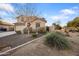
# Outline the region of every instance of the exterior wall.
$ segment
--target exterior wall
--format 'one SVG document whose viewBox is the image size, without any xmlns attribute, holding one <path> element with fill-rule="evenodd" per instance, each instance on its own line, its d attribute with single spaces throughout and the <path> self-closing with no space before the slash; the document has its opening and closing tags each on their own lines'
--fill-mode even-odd
<svg viewBox="0 0 79 59">
<path fill-rule="evenodd" d="M 25 17 L 21 17 L 17 18 L 17 20 L 18 24 L 20 21 L 20 23 L 26 21 L 27 21 L 29 20 Z"/>
<path fill-rule="evenodd" d="M 7 31 L 10 31 L 12 27 L 14 30 L 14 26 L 2 25 L 0 25 L 0 28 L 6 28 Z"/>
<path fill-rule="evenodd" d="M 17 21 L 18 23 L 21 22 L 21 17 L 17 18 Z"/>
<path fill-rule="evenodd" d="M 25 24 L 26 28 L 27 26 L 27 21 Z"/>
<path fill-rule="evenodd" d="M 15 31 L 21 31 L 27 26 L 21 25 L 16 25 L 15 27 Z"/>
<path fill-rule="evenodd" d="M 25 28 L 27 27 L 27 21 L 28 21 L 28 18 L 27 17 L 23 17 L 24 16 L 17 18 L 17 23 L 22 23 L 23 22 L 25 23 L 25 25 L 21 25 L 19 24 L 19 25 L 15 25 L 15 31 L 22 31 Z M 34 19 L 33 18 L 31 19 L 31 26 L 30 26 L 32 28 L 32 31 L 34 30 L 35 31 L 37 28 L 36 28 L 36 23 L 40 23 L 40 28 L 45 28 L 46 29 L 45 24 L 47 23 L 45 21 L 42 21 L 41 19 L 35 20 L 35 18 Z M 34 22 L 33 20 L 35 20 Z M 33 21 L 33 22 L 32 21 Z M 25 22 L 26 22 L 26 23 Z"/>
<path fill-rule="evenodd" d="M 54 26 L 50 26 L 49 29 L 50 33 L 51 32 L 55 31 Z"/>
<path fill-rule="evenodd" d="M 32 29 L 36 29 L 36 23 L 40 23 L 40 27 L 45 27 L 45 22 L 44 22 L 40 20 L 37 20 L 31 23 L 33 24 L 31 25 Z"/>
</svg>

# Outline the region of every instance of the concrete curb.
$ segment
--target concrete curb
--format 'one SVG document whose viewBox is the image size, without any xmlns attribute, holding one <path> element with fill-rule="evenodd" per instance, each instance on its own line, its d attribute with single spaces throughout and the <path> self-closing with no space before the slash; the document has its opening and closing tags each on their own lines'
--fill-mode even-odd
<svg viewBox="0 0 79 59">
<path fill-rule="evenodd" d="M 35 39 L 34 39 L 30 41 L 18 46 L 8 50 L 1 53 L 0 52 L 0 56 L 6 55 L 13 51 L 14 50 L 24 46 L 29 44 L 34 41 L 39 40 L 37 39 L 42 38 L 40 37 Z M 41 36 L 44 37 L 46 35 Z"/>
</svg>

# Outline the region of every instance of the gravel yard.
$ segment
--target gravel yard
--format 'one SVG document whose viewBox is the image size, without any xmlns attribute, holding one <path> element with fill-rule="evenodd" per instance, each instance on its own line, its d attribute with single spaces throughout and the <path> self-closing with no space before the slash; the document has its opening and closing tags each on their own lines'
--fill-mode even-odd
<svg viewBox="0 0 79 59">
<path fill-rule="evenodd" d="M 54 48 L 52 49 L 43 44 L 44 40 L 44 37 L 42 37 L 35 41 L 30 43 L 30 44 L 24 46 L 20 48 L 15 50 L 11 55 L 14 56 L 79 56 L 79 35 L 78 37 L 79 33 L 71 33 L 69 34 L 72 36 L 68 37 L 70 41 L 74 41 L 72 43 L 72 49 L 70 50 L 58 50 Z"/>
<path fill-rule="evenodd" d="M 0 45 L 2 46 L 3 45 L 5 46 L 6 45 L 10 46 L 11 48 L 13 48 L 19 45 L 20 45 L 29 41 L 33 40 L 34 38 L 33 39 L 31 35 L 28 36 L 27 34 L 13 34 L 13 35 L 9 35 L 10 36 L 2 37 L 2 38 L 0 38 Z M 38 37 L 41 36 L 40 34 Z M 5 45 L 4 45 L 5 44 Z"/>
<path fill-rule="evenodd" d="M 41 36 L 40 38 L 37 38 L 38 39 L 28 44 L 23 46 L 17 49 L 13 50 L 12 52 L 10 52 L 10 54 L 6 54 L 6 57 L 8 55 L 8 56 L 79 56 L 79 33 L 69 33 L 70 34 L 70 37 L 66 37 L 69 38 L 69 40 L 71 42 L 71 45 L 72 45 L 72 49 L 69 50 L 58 50 L 54 48 L 52 49 L 46 46 L 44 43 L 44 40 L 45 40 L 44 36 Z M 12 47 L 18 46 L 19 45 L 25 42 L 27 42 L 33 39 L 33 38 L 31 38 L 31 36 L 27 36 L 25 33 L 24 35 L 17 35 L 16 33 L 15 35 L 7 36 L 7 37 L 4 37 L 4 39 L 1 40 L 1 42 L 6 42 L 6 44 L 11 44 Z M 28 39 L 28 38 L 30 38 Z M 6 39 L 4 40 L 4 39 Z M 11 38 L 12 38 L 12 39 Z M 10 39 L 11 39 L 11 40 Z"/>
</svg>

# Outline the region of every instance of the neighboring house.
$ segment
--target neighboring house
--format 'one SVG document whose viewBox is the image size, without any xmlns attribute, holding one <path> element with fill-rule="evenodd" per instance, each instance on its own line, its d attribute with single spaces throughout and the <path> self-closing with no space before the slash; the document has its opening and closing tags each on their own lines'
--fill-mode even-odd
<svg viewBox="0 0 79 59">
<path fill-rule="evenodd" d="M 14 25 L 10 23 L 5 22 L 0 20 L 0 31 L 13 31 L 14 29 Z"/>
<path fill-rule="evenodd" d="M 49 31 L 51 32 L 55 31 L 55 26 L 53 25 L 51 26 L 49 26 Z"/>
<path fill-rule="evenodd" d="M 15 23 L 15 31 L 22 31 L 26 28 L 29 28 L 26 26 L 30 25 L 30 27 L 32 30 L 33 31 L 34 31 L 38 28 L 46 28 L 45 24 L 46 24 L 47 21 L 43 18 L 41 18 L 34 16 L 21 16 L 17 17 L 17 23 Z"/>
</svg>

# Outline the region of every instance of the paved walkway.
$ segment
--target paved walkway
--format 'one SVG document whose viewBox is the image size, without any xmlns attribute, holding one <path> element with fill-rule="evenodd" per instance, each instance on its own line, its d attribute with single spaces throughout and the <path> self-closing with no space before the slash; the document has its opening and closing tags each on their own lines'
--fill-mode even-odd
<svg viewBox="0 0 79 59">
<path fill-rule="evenodd" d="M 14 31 L 10 31 L 8 32 L 1 32 L 0 34 L 0 38 L 3 37 L 14 34 L 16 33 Z"/>
</svg>

